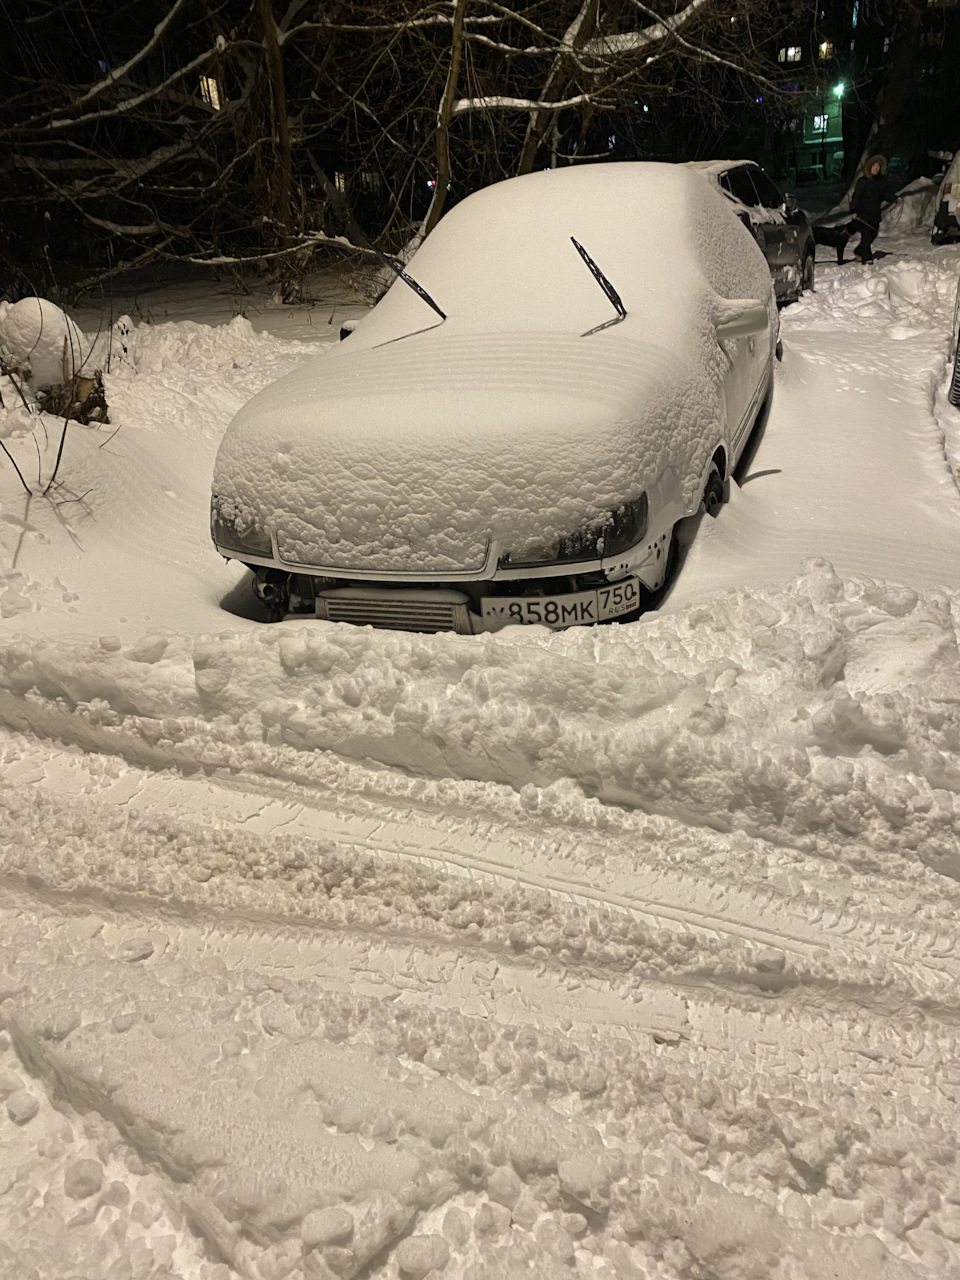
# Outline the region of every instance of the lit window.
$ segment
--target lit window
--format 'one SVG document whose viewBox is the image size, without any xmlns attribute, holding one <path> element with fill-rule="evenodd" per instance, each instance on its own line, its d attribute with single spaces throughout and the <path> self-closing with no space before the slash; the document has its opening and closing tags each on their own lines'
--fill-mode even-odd
<svg viewBox="0 0 960 1280">
<path fill-rule="evenodd" d="M 801 50 L 800 46 L 788 46 L 785 51 L 786 54 L 785 61 L 795 63 L 801 61 Z"/>
<path fill-rule="evenodd" d="M 858 24 L 859 12 L 859 0 L 855 0 L 852 12 L 852 19 L 851 26 L 852 30 L 856 30 Z"/>
<path fill-rule="evenodd" d="M 819 56 L 821 60 L 831 59 L 834 54 L 834 44 L 830 41 L 822 41 L 819 46 Z"/>
<path fill-rule="evenodd" d="M 204 75 L 200 75 L 200 88 L 203 101 L 214 110 L 221 110 L 221 98 L 218 83 L 215 77 L 211 77 Z"/>
<path fill-rule="evenodd" d="M 823 114 L 821 115 L 814 115 L 814 122 L 813 127 L 815 132 L 826 132 L 828 125 L 828 114 Z"/>
</svg>

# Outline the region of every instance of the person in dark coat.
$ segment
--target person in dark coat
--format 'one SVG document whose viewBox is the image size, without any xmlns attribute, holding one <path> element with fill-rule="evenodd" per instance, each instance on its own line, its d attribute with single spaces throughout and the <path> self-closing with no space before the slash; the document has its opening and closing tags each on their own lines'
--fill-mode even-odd
<svg viewBox="0 0 960 1280">
<path fill-rule="evenodd" d="M 873 242 L 880 229 L 882 207 L 892 199 L 887 176 L 887 159 L 881 155 L 874 155 L 867 160 L 854 189 L 850 207 L 855 217 L 844 229 L 844 238 L 837 248 L 838 262 L 842 263 L 844 244 L 853 234 L 859 233 L 860 239 L 854 251 L 854 258 L 863 263 L 873 262 Z"/>
</svg>

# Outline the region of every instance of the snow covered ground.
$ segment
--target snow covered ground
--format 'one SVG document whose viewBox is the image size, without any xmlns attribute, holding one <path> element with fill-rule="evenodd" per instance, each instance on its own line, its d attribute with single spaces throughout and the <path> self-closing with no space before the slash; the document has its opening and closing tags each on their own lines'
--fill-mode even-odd
<svg viewBox="0 0 960 1280">
<path fill-rule="evenodd" d="M 960 1275 L 960 413 L 945 401 L 960 251 L 893 227 L 877 246 L 896 251 L 867 269 L 820 263 L 818 291 L 782 313 L 784 352 L 769 417 L 722 515 L 690 531 L 678 582 L 657 615 L 606 628 L 426 636 L 257 620 L 242 570 L 214 555 L 206 526 L 213 453 L 230 416 L 252 393 L 334 339 L 349 304 L 231 316 L 233 298 L 162 295 L 109 335 L 109 425 L 69 428 L 57 483 L 44 498 L 61 424 L 29 415 L 4 381 L 0 434 L 34 496 L 0 456 L 0 1269 L 3 1280 L 222 1280 L 576 1277 L 580 1280 L 949 1280 Z M 100 318 L 82 310 L 73 318 L 92 336 Z"/>
</svg>

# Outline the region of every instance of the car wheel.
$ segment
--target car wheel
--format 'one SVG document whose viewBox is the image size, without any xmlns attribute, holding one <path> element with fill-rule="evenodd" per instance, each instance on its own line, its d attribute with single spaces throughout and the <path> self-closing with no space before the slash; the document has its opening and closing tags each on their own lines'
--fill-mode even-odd
<svg viewBox="0 0 960 1280">
<path fill-rule="evenodd" d="M 815 287 L 815 259 L 813 254 L 808 254 L 804 259 L 803 263 L 800 290 L 801 294 L 808 291 L 813 291 Z"/>
<path fill-rule="evenodd" d="M 724 485 L 718 467 L 713 464 L 702 495 L 702 502 L 707 514 L 715 518 L 718 514 L 724 502 Z"/>
<path fill-rule="evenodd" d="M 289 575 L 278 570 L 253 566 L 247 566 L 255 573 L 251 586 L 254 594 L 264 607 L 267 622 L 282 622 L 289 609 L 289 596 L 290 592 Z"/>
<path fill-rule="evenodd" d="M 936 246 L 939 246 L 948 243 L 948 237 L 945 233 L 938 231 L 934 231 L 931 236 L 931 243 Z"/>
<path fill-rule="evenodd" d="M 952 406 L 960 407 L 960 343 L 955 351 L 952 376 L 947 398 Z"/>
</svg>

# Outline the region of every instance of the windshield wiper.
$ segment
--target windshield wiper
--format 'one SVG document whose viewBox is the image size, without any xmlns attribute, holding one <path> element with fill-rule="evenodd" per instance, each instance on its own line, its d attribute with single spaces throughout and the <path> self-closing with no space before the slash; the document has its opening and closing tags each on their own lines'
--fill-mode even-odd
<svg viewBox="0 0 960 1280">
<path fill-rule="evenodd" d="M 312 154 L 308 152 L 308 158 L 326 196 L 344 219 L 348 233 L 352 239 L 376 254 L 383 263 L 401 279 L 445 321 L 447 316 L 429 294 L 401 265 L 379 248 L 359 225 L 342 195 L 317 162 Z"/>
<path fill-rule="evenodd" d="M 446 314 L 419 283 L 397 262 L 377 247 L 368 241 L 370 247 L 393 272 L 402 280 L 438 314 L 443 321 L 447 318 Z"/>
<path fill-rule="evenodd" d="M 617 312 L 617 316 L 592 328 L 580 336 L 589 336 L 621 322 L 626 318 L 627 313 L 619 294 L 600 268 L 580 243 L 571 235 L 571 241 L 598 283 L 606 296 Z"/>
</svg>

